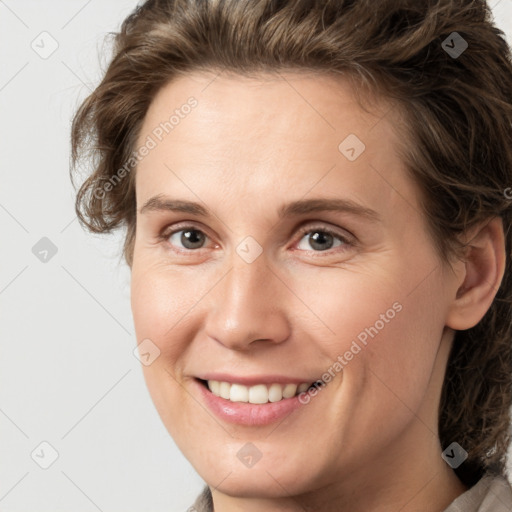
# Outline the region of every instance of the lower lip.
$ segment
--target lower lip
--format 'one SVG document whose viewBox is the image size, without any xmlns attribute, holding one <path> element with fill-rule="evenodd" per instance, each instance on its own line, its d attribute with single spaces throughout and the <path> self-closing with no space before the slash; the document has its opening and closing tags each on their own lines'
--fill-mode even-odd
<svg viewBox="0 0 512 512">
<path fill-rule="evenodd" d="M 246 402 L 233 402 L 215 395 L 198 380 L 194 378 L 194 383 L 198 388 L 204 401 L 210 410 L 217 416 L 223 420 L 240 425 L 257 426 L 267 425 L 284 418 L 303 405 L 299 400 L 298 395 L 287 399 L 283 399 L 278 402 L 262 404 L 253 404 Z"/>
</svg>

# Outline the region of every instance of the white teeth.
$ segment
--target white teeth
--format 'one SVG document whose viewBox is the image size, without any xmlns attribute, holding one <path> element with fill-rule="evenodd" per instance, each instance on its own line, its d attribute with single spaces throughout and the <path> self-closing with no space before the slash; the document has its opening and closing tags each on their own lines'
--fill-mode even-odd
<svg viewBox="0 0 512 512">
<path fill-rule="evenodd" d="M 266 385 L 260 384 L 261 385 L 256 385 L 249 388 L 249 402 L 255 404 L 263 404 L 268 402 L 269 395 L 268 394 L 268 389 Z"/>
<path fill-rule="evenodd" d="M 242 385 L 236 384 L 232 384 L 230 390 L 229 397 L 230 401 L 237 402 L 249 402 L 249 391 L 247 387 Z"/>
<path fill-rule="evenodd" d="M 212 392 L 214 394 L 217 396 L 220 396 L 219 387 L 220 389 L 220 383 L 217 381 L 209 381 L 208 384 L 209 388 Z"/>
<path fill-rule="evenodd" d="M 311 384 L 306 383 L 302 383 L 298 386 L 290 383 L 285 385 L 274 383 L 269 386 L 265 384 L 260 384 L 249 387 L 239 384 L 233 384 L 226 382 L 222 382 L 211 380 L 207 380 L 208 387 L 213 394 L 229 400 L 233 402 L 247 402 L 255 404 L 264 404 L 268 402 L 277 402 L 283 399 L 290 398 L 297 394 L 307 390 Z"/>
<path fill-rule="evenodd" d="M 225 382 L 220 382 L 219 385 L 219 394 L 222 398 L 229 399 L 230 397 L 230 392 L 231 386 L 229 383 Z"/>
<path fill-rule="evenodd" d="M 279 384 L 272 384 L 269 389 L 268 395 L 270 403 L 271 402 L 275 402 L 280 401 L 283 397 L 282 390 L 283 392 L 282 386 Z"/>
</svg>

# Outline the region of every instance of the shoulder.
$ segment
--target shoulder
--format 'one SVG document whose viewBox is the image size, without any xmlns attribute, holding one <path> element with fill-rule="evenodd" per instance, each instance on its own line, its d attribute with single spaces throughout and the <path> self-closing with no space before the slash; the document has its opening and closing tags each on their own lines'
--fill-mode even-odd
<svg viewBox="0 0 512 512">
<path fill-rule="evenodd" d="M 485 474 L 476 484 L 454 500 L 444 512 L 510 512 L 512 509 L 512 488 L 507 478 L 501 475 Z"/>
</svg>

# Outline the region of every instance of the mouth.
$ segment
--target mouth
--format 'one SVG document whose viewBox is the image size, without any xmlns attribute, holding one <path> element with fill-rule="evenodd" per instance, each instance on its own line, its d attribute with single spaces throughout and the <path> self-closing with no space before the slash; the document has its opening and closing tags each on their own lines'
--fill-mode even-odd
<svg viewBox="0 0 512 512">
<path fill-rule="evenodd" d="M 257 427 L 271 424 L 278 421 L 283 421 L 295 411 L 308 409 L 304 406 L 312 401 L 318 403 L 318 393 L 311 393 L 314 398 L 305 394 L 309 389 L 316 388 L 320 384 L 325 387 L 325 382 L 318 379 L 311 383 L 307 382 L 302 382 L 298 379 L 275 375 L 271 376 L 231 376 L 227 374 L 217 374 L 197 376 L 193 379 L 199 398 L 206 407 L 221 420 L 249 427 Z"/>
<path fill-rule="evenodd" d="M 315 381 L 312 383 L 303 382 L 298 384 L 294 383 L 276 383 L 268 384 L 262 383 L 249 386 L 243 384 L 214 380 L 207 380 L 196 378 L 198 382 L 215 396 L 230 402 L 237 402 L 248 403 L 256 405 L 263 405 L 269 403 L 275 403 L 298 396 L 301 393 L 306 392 L 320 383 L 320 381 Z"/>
</svg>

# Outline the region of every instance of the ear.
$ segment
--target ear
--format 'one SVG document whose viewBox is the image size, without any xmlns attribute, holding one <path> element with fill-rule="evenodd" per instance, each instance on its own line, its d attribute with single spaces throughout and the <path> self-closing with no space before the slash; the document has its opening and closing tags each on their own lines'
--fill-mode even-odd
<svg viewBox="0 0 512 512">
<path fill-rule="evenodd" d="M 448 311 L 446 325 L 455 330 L 465 330 L 475 326 L 483 317 L 491 305 L 500 286 L 505 270 L 506 256 L 505 243 L 502 219 L 498 217 L 486 221 L 474 228 L 466 235 L 465 240 L 467 246 L 464 260 L 461 263 L 462 267 L 461 276 L 458 280 L 459 284 Z"/>
</svg>

